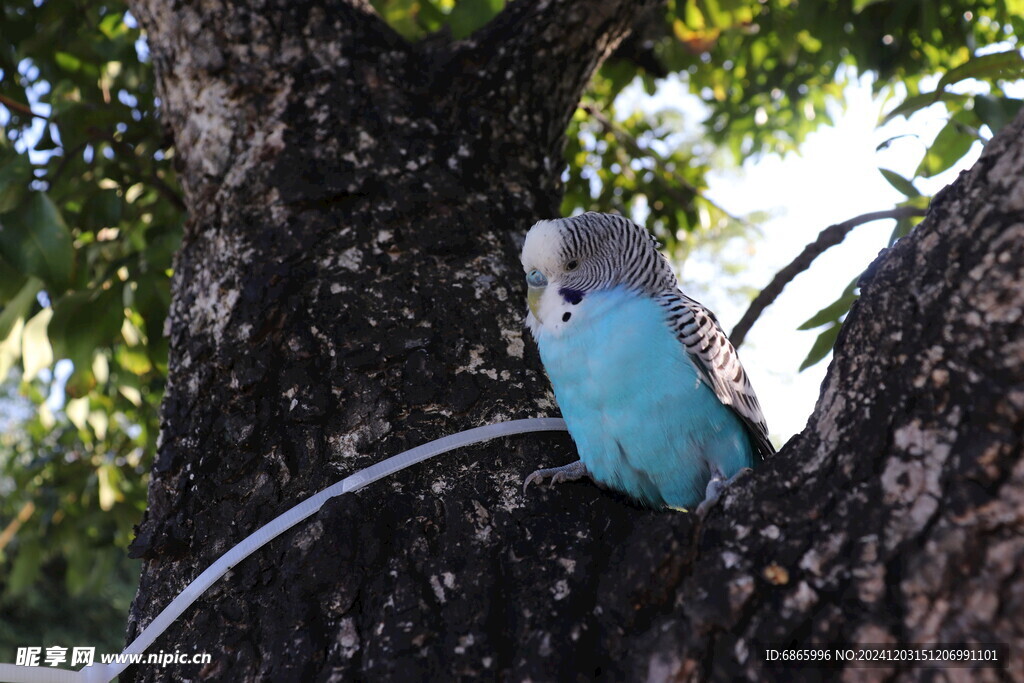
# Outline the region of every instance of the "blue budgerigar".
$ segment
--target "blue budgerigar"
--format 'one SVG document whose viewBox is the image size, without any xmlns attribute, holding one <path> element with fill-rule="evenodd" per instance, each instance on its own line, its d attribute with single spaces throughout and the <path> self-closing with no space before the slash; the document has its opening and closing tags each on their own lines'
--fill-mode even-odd
<svg viewBox="0 0 1024 683">
<path fill-rule="evenodd" d="M 691 509 L 699 503 L 712 504 L 727 482 L 774 451 L 758 401 L 736 352 L 710 311 L 683 293 L 666 258 L 649 232 L 621 216 L 589 213 L 569 218 L 540 221 L 528 232 L 521 256 L 528 285 L 528 324 L 581 460 L 562 467 L 535 471 L 525 484 L 551 477 L 553 483 L 589 477 L 599 483 L 626 493 L 648 505 Z"/>
</svg>

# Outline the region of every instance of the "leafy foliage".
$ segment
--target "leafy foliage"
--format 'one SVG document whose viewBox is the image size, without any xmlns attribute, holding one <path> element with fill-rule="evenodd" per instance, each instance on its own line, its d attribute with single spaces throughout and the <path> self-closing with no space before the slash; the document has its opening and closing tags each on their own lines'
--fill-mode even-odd
<svg viewBox="0 0 1024 683">
<path fill-rule="evenodd" d="M 614 209 L 645 221 L 679 260 L 685 258 L 695 242 L 725 231 L 734 234 L 745 223 L 707 200 L 703 180 L 707 171 L 721 164 L 720 150 L 728 150 L 736 161 L 768 152 L 783 154 L 794 150 L 818 125 L 831 123 L 830 106 L 840 102 L 844 83 L 858 73 L 873 72 L 875 89 L 892 97 L 902 90 L 907 94 L 879 123 L 935 105 L 946 107 L 948 123 L 925 152 L 914 178 L 928 178 L 943 172 L 960 160 L 977 140 L 984 141 L 1016 115 L 1022 101 L 1007 97 L 1002 85 L 1024 78 L 1021 54 L 1014 37 L 1024 30 L 1024 2 L 1017 0 L 924 3 L 913 0 L 879 0 L 799 2 L 788 0 L 669 0 L 666 20 L 646 29 L 656 59 L 639 68 L 637 54 L 622 51 L 602 68 L 570 130 L 566 197 L 562 211 Z M 650 91 L 655 87 L 652 73 L 678 73 L 707 108 L 703 122 L 684 121 L 679 112 L 662 112 L 652 120 L 637 114 L 619 117 L 614 112 L 616 94 L 638 77 Z M 828 355 L 857 291 L 852 288 L 823 310 L 831 313 L 823 328 L 800 369 L 813 365 Z M 888 169 L 879 169 L 892 186 L 908 197 L 901 205 L 926 206 L 928 202 L 908 179 Z M 896 226 L 890 244 L 907 233 L 917 221 L 903 218 Z M 982 54 L 981 48 L 999 43 L 1015 47 Z M 602 124 L 595 110 L 614 122 L 615 131 Z M 925 87 L 941 75 L 933 90 Z"/>
<path fill-rule="evenodd" d="M 172 257 L 180 240 L 184 207 L 171 165 L 174 152 L 161 130 L 144 37 L 120 0 L 7 0 L 0 8 L 0 288 L 0 379 L 12 375 L 17 394 L 0 401 L 6 413 L 28 412 L 0 437 L 0 571 L 5 614 L 37 614 L 39 587 L 61 584 L 69 594 L 83 595 L 113 576 L 131 575 L 122 553 L 144 505 L 147 468 L 155 449 L 158 408 L 168 361 L 162 330 L 169 302 Z M 946 108 L 949 122 L 926 152 L 912 179 L 883 168 L 882 173 L 915 206 L 927 203 L 914 183 L 952 166 L 978 138 L 983 141 L 1012 118 L 1022 103 L 1007 96 L 1003 85 L 1024 75 L 1014 36 L 1024 32 L 1024 0 L 955 0 L 939 3 L 916 0 L 668 0 L 660 13 L 638 18 L 636 32 L 598 72 L 568 130 L 563 211 L 616 210 L 644 221 L 680 259 L 697 245 L 749 234 L 756 217 L 733 217 L 704 194 L 709 170 L 767 152 L 791 152 L 841 104 L 844 83 L 860 73 L 873 73 L 876 90 L 897 100 L 882 122 L 933 106 Z M 379 13 L 406 39 L 460 40 L 495 17 L 505 6 L 503 0 L 372 0 Z M 631 83 L 652 93 L 668 75 L 701 100 L 699 110 L 668 106 L 652 115 L 630 110 L 620 96 Z M 804 366 L 825 357 L 857 292 L 852 283 L 836 301 L 810 319 L 804 327 L 823 329 Z M 907 219 L 897 226 L 893 241 L 913 228 Z"/>
<path fill-rule="evenodd" d="M 801 371 L 819 362 L 831 351 L 839 332 L 844 317 L 857 297 L 857 280 L 855 279 L 846 288 L 837 300 L 819 311 L 797 328 L 803 330 L 809 330 L 817 328 L 824 328 L 819 334 L 807 356 L 800 366 Z"/>
<path fill-rule="evenodd" d="M 889 169 L 878 169 L 885 179 L 907 198 L 899 206 L 926 207 L 931 197 L 924 197 L 914 184 L 914 179 L 932 177 L 954 166 L 970 149 L 975 142 L 984 143 L 1015 117 L 1024 101 L 1006 96 L 1004 89 L 1006 83 L 1020 81 L 1024 76 L 1024 57 L 1019 49 L 1015 48 L 967 58 L 941 75 L 934 89 L 923 92 L 910 85 L 920 85 L 923 79 L 909 79 L 905 84 L 908 94 L 880 120 L 882 124 L 901 116 L 906 117 L 931 106 L 944 106 L 948 117 L 947 122 L 926 150 L 912 178 L 906 178 Z M 843 320 L 859 293 L 852 284 L 839 298 L 802 325 L 800 329 L 823 328 L 801 366 L 801 370 L 818 362 L 831 350 Z M 909 233 L 916 221 L 901 218 L 897 223 L 888 245 Z M 1024 27 L 1024 20 L 1019 12 L 1010 18 L 1016 31 Z M 1024 2 L 1020 2 L 1013 9 L 1024 11 Z M 956 92 L 949 90 L 951 86 L 963 86 Z"/>
<path fill-rule="evenodd" d="M 152 74 L 137 27 L 121 2 L 96 4 L 63 0 L 11 0 L 0 11 L 0 199 L 0 379 L 20 360 L 19 398 L 32 404 L 31 416 L 0 436 L 0 531 L 0 585 L 5 615 L 47 612 L 38 599 L 39 584 L 62 586 L 69 599 L 94 605 L 88 595 L 101 589 L 124 603 L 124 591 L 110 585 L 111 577 L 130 582 L 136 569 L 123 553 L 145 504 L 146 474 L 156 442 L 157 413 L 168 359 L 162 329 L 168 306 L 171 259 L 180 237 L 183 207 L 170 165 L 172 156 L 156 118 Z M 107 610 L 115 633 L 120 632 L 119 616 Z"/>
</svg>

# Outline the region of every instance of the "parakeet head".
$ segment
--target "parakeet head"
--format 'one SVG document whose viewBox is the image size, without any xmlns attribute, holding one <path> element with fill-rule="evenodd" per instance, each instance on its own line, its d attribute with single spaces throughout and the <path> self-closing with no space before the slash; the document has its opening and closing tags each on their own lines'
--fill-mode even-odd
<svg viewBox="0 0 1024 683">
<path fill-rule="evenodd" d="M 676 287 L 676 281 L 670 265 L 657 248 L 657 242 L 649 232 L 621 216 L 589 212 L 574 217 L 539 221 L 528 232 L 521 255 L 528 285 L 529 325 L 534 330 L 540 325 L 550 329 L 562 327 L 571 320 L 574 310 L 590 293 L 622 286 L 651 294 Z"/>
</svg>

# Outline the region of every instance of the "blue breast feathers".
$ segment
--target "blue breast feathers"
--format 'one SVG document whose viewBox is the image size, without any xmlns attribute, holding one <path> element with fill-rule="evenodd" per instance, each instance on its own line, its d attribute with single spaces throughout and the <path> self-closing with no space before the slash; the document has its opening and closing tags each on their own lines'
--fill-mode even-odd
<svg viewBox="0 0 1024 683">
<path fill-rule="evenodd" d="M 595 480 L 654 506 L 691 507 L 704 498 L 704 490 L 710 475 L 710 463 L 716 463 L 727 477 L 754 463 L 749 437 L 739 419 L 698 376 L 697 370 L 666 323 L 664 310 L 652 299 L 620 289 L 586 294 L 574 311 L 572 321 L 556 335 L 537 329 L 538 349 L 580 457 Z"/>
</svg>

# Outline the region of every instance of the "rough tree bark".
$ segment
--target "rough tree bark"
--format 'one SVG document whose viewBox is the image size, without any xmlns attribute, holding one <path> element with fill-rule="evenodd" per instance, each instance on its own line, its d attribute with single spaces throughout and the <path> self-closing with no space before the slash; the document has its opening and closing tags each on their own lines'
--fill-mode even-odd
<svg viewBox="0 0 1024 683">
<path fill-rule="evenodd" d="M 465 450 L 341 498 L 234 569 L 158 640 L 152 650 L 213 653 L 209 666 L 129 670 L 131 679 L 163 677 L 290 680 L 485 677 L 517 680 L 760 676 L 758 641 L 1003 641 L 1022 653 L 1024 467 L 1020 459 L 1024 387 L 1021 270 L 1024 266 L 1024 121 L 1019 120 L 935 206 L 923 226 L 880 258 L 844 330 L 818 406 L 806 430 L 765 467 L 729 493 L 701 531 L 688 515 L 639 509 L 620 497 L 583 484 L 519 493 L 523 475 L 536 467 L 574 458 L 567 436 L 535 435 Z M 556 412 L 532 342 L 523 339 L 518 241 L 534 219 L 557 214 L 563 133 L 586 80 L 647 3 L 640 0 L 517 2 L 466 42 L 407 45 L 362 2 L 270 0 L 246 7 L 210 0 L 181 3 L 135 0 L 133 10 L 147 30 L 191 217 L 177 262 L 171 316 L 171 368 L 148 510 L 132 550 L 146 562 L 127 631 L 130 640 L 191 578 L 253 529 L 344 474 L 419 443 L 481 423 Z"/>
</svg>

